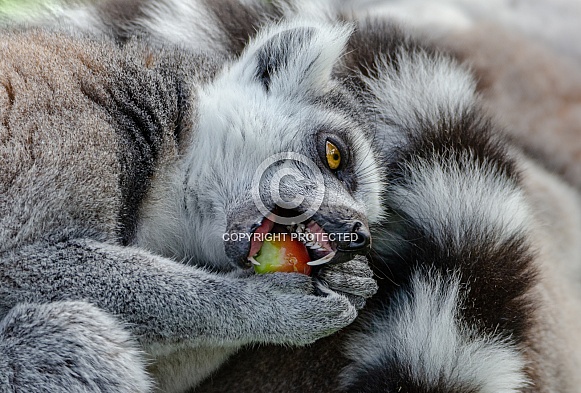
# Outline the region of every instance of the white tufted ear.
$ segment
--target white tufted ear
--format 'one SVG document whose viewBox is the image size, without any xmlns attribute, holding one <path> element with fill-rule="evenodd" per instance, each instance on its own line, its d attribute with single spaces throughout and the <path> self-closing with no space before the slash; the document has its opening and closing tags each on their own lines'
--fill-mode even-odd
<svg viewBox="0 0 581 393">
<path fill-rule="evenodd" d="M 324 91 L 326 85 L 329 81 L 333 69 L 343 52 L 347 41 L 352 31 L 351 26 L 343 24 L 332 25 L 318 22 L 295 21 L 270 26 L 262 30 L 254 40 L 250 42 L 236 66 L 237 70 L 248 81 L 261 84 L 266 91 L 273 94 L 295 94 L 308 91 L 315 93 Z"/>
</svg>

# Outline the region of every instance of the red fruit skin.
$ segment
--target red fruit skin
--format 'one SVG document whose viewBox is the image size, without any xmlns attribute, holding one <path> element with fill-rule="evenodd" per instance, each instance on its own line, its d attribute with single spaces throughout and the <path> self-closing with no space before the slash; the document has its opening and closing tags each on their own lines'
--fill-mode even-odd
<svg viewBox="0 0 581 393">
<path fill-rule="evenodd" d="M 300 241 L 292 239 L 288 236 L 283 240 L 270 240 L 271 245 L 284 252 L 284 256 L 280 254 L 278 264 L 270 264 L 261 268 L 261 273 L 272 272 L 301 273 L 306 275 L 310 275 L 313 269 L 306 263 L 310 262 L 310 258 L 307 249 Z"/>
</svg>

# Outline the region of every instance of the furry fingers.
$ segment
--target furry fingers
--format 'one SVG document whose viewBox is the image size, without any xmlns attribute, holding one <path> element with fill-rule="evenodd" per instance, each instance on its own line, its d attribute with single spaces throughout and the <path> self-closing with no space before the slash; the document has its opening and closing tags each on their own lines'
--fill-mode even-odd
<svg viewBox="0 0 581 393">
<path fill-rule="evenodd" d="M 315 295 L 313 281 L 311 277 L 299 274 L 287 273 L 276 273 L 252 277 L 248 282 L 257 286 L 255 290 L 264 303 L 264 309 L 272 313 L 265 322 L 256 318 L 251 322 L 265 325 L 267 329 L 260 327 L 266 334 L 264 340 L 269 342 L 300 345 L 309 344 L 338 330 L 350 324 L 357 316 L 356 308 L 345 297 L 331 291 L 326 292 L 325 296 Z M 280 320 L 281 316 L 284 320 Z"/>
<path fill-rule="evenodd" d="M 377 292 L 378 286 L 376 282 L 373 278 L 373 272 L 369 266 L 365 257 L 357 255 L 353 260 L 341 264 L 325 266 L 318 274 L 319 286 L 323 291 L 328 288 L 346 296 L 354 306 L 358 310 L 364 307 L 366 300 L 372 296 Z"/>
</svg>

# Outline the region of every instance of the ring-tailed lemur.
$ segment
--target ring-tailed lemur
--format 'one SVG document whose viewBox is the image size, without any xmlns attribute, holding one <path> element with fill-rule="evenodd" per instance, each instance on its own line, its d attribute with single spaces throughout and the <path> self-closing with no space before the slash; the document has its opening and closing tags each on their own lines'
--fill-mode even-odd
<svg viewBox="0 0 581 393">
<path fill-rule="evenodd" d="M 579 208 L 577 193 L 507 143 L 480 105 L 473 77 L 451 57 L 434 46 L 412 38 L 390 24 L 355 21 L 356 28 L 347 45 L 348 50 L 336 72 L 363 103 L 364 114 L 376 121 L 376 142 L 387 158 L 383 169 L 389 181 L 384 190 L 387 219 L 372 228 L 374 237 L 373 266 L 380 280 L 380 291 L 359 323 L 308 348 L 290 349 L 275 347 L 248 350 L 233 358 L 229 364 L 196 391 L 214 392 L 357 391 L 457 392 L 576 391 L 579 385 L 576 374 L 575 332 L 579 330 L 579 305 L 567 264 L 578 262 Z M 164 7 L 150 8 L 147 1 L 135 2 L 130 17 L 116 8 L 117 18 L 96 19 L 97 30 L 108 31 L 107 21 L 123 20 L 122 28 L 112 29 L 121 42 L 128 38 L 136 25 L 141 34 L 153 34 L 158 45 L 168 38 L 174 26 L 181 34 L 173 36 L 181 45 L 217 48 L 223 53 L 239 53 L 260 24 L 284 12 L 259 5 L 248 8 L 235 1 L 199 2 L 163 1 L 180 9 L 165 19 Z M 209 21 L 200 35 L 200 21 Z M 216 17 L 228 9 L 227 19 Z"/>
<path fill-rule="evenodd" d="M 365 259 L 355 255 L 365 251 L 365 242 L 333 242 L 335 259 L 348 262 L 319 268 L 316 279 L 300 274 L 248 274 L 250 242 L 224 241 L 224 233 L 251 234 L 267 220 L 252 201 L 253 177 L 261 162 L 278 152 L 299 152 L 317 165 L 327 187 L 319 209 L 309 221 L 309 229 L 319 222 L 321 232 L 365 235 L 367 223 L 380 219 L 381 178 L 362 108 L 348 90 L 331 75 L 351 31 L 349 26 L 295 21 L 273 25 L 256 36 L 240 56 L 228 60 L 216 53 L 195 53 L 176 46 L 149 46 L 146 40 L 134 40 L 122 46 L 100 34 L 80 33 L 68 28 L 4 27 L 1 36 L 0 213 L 0 392 L 146 392 L 155 387 L 165 392 L 180 391 L 195 385 L 241 346 L 250 343 L 297 345 L 310 343 L 351 324 L 363 303 L 377 288 Z M 305 170 L 302 182 L 280 181 L 287 196 L 301 194 L 307 202 L 317 197 L 315 179 Z M 268 209 L 276 209 L 268 192 L 274 170 L 299 165 L 285 159 L 265 172 L 259 190 Z M 344 150 L 341 167 L 329 169 L 324 150 L 329 140 Z M 146 371 L 146 363 L 155 378 L 152 382 Z"/>
<path fill-rule="evenodd" d="M 362 101 L 366 117 L 375 123 L 376 142 L 386 158 L 383 167 L 387 182 L 383 192 L 387 218 L 373 228 L 373 266 L 380 281 L 380 291 L 357 322 L 346 330 L 306 348 L 288 349 L 275 347 L 251 348 L 235 356 L 223 369 L 195 391 L 208 392 L 243 391 L 284 392 L 326 391 L 373 392 L 574 392 L 578 390 L 579 330 L 580 296 L 576 288 L 579 254 L 576 247 L 580 232 L 578 194 L 554 174 L 545 170 L 504 137 L 501 129 L 482 106 L 474 76 L 450 54 L 424 39 L 414 37 L 390 22 L 356 19 L 343 15 L 336 19 L 356 24 L 341 63 L 335 69 L 336 76 Z M 247 7 L 250 2 L 224 1 L 191 3 L 207 14 L 212 29 L 213 45 L 226 52 L 238 53 L 256 28 L 278 15 L 295 15 L 291 6 L 256 12 L 260 6 Z M 152 21 L 137 18 L 134 25 L 158 37 L 171 31 L 162 29 L 163 13 Z M 191 23 L 187 34 L 192 38 L 200 32 L 198 23 Z M 225 8 L 238 17 L 220 19 Z M 317 16 L 326 20 L 335 18 L 327 10 Z M 317 7 L 297 11 L 317 15 Z M 177 0 L 166 0 L 164 4 L 187 4 Z"/>
</svg>

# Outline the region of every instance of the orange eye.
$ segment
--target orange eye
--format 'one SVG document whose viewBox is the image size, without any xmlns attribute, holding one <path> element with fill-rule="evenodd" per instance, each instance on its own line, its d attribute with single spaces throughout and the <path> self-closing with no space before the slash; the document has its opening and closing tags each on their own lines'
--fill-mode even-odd
<svg viewBox="0 0 581 393">
<path fill-rule="evenodd" d="M 326 144 L 326 156 L 328 165 L 331 170 L 335 170 L 340 166 L 341 160 L 341 154 L 337 146 L 332 143 L 333 142 L 327 141 Z"/>
</svg>

